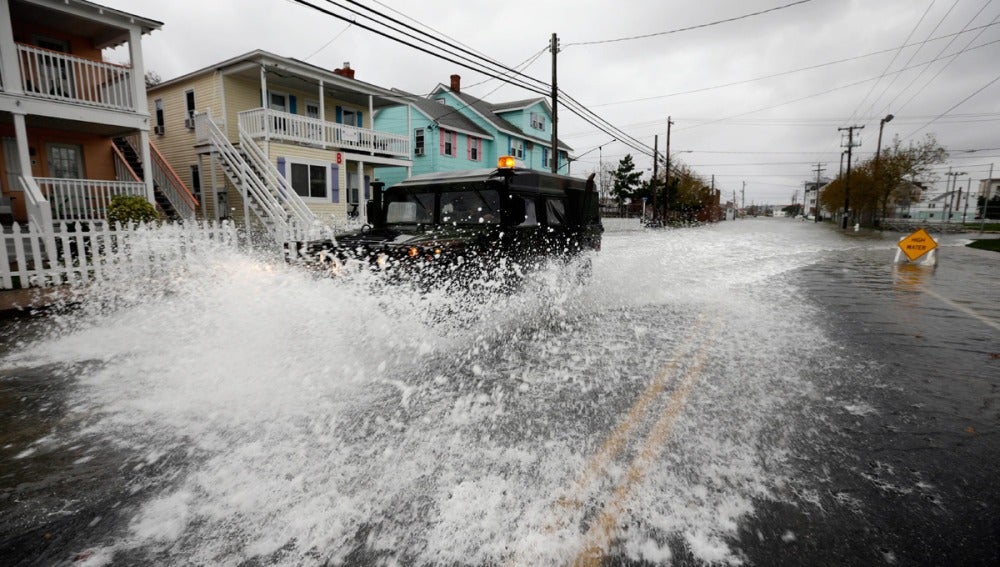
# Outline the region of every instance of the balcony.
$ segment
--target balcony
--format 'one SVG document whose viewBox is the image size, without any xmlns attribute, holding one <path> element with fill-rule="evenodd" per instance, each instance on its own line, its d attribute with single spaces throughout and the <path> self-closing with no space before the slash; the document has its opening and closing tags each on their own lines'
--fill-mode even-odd
<svg viewBox="0 0 1000 567">
<path fill-rule="evenodd" d="M 136 110 L 132 87 L 132 69 L 124 66 L 86 59 L 25 44 L 17 44 L 21 86 L 26 96 L 73 103 L 108 109 L 130 111 Z"/>
<path fill-rule="evenodd" d="M 131 182 L 79 179 L 47 178 L 33 178 L 50 205 L 52 221 L 90 221 L 106 219 L 108 206 L 115 195 L 138 195 L 146 198 L 146 184 L 139 182 Z"/>
<path fill-rule="evenodd" d="M 410 142 L 407 136 L 392 134 L 274 110 L 259 108 L 239 113 L 239 128 L 246 134 L 253 138 L 307 145 L 330 149 L 350 150 L 368 152 L 406 159 L 410 159 Z"/>
</svg>

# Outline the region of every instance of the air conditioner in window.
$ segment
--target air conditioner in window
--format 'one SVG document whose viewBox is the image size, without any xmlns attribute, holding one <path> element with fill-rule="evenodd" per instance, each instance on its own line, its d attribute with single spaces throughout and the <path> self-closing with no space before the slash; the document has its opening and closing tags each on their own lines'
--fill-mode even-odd
<svg viewBox="0 0 1000 567">
<path fill-rule="evenodd" d="M 165 127 L 162 125 L 156 125 L 153 130 L 155 134 L 159 135 L 163 135 L 165 132 Z"/>
<path fill-rule="evenodd" d="M 190 117 L 185 119 L 184 123 L 186 128 L 189 129 L 193 130 L 195 127 L 195 119 L 192 117 Z"/>
<path fill-rule="evenodd" d="M 423 156 L 424 154 L 424 149 L 422 148 L 415 148 L 414 151 L 414 156 Z"/>
</svg>

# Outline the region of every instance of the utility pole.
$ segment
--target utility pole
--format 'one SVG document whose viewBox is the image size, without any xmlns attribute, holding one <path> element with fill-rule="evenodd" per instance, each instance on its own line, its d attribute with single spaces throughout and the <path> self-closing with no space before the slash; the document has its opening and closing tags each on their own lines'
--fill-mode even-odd
<svg viewBox="0 0 1000 567">
<path fill-rule="evenodd" d="M 815 223 L 819 222 L 820 210 L 819 198 L 820 192 L 819 193 L 820 185 L 820 176 L 821 172 L 826 171 L 822 163 L 817 163 L 815 170 L 816 172 L 816 181 L 815 190 L 816 194 L 815 199 L 814 224 Z"/>
<path fill-rule="evenodd" d="M 559 160 L 558 145 L 557 89 L 557 56 L 559 49 L 558 39 L 556 33 L 552 33 L 550 47 L 552 58 L 552 89 L 551 93 L 552 103 L 552 139 L 551 143 L 552 149 L 551 169 L 552 173 L 557 173 Z"/>
<path fill-rule="evenodd" d="M 968 206 L 969 200 L 971 196 L 971 174 L 968 180 L 966 194 L 966 199 L 964 208 L 963 213 L 962 220 L 963 226 L 965 223 L 967 218 Z"/>
<path fill-rule="evenodd" d="M 741 209 L 745 209 L 745 191 L 746 181 L 742 181 L 742 188 L 740 193 L 741 197 L 741 203 L 740 207 Z"/>
<path fill-rule="evenodd" d="M 671 131 L 672 121 L 671 116 L 668 116 L 668 124 L 666 141 L 665 154 L 666 158 L 665 165 L 665 186 L 663 204 L 663 210 L 662 221 L 666 223 L 667 217 L 667 208 L 669 200 L 670 180 L 670 153 Z"/>
<path fill-rule="evenodd" d="M 989 174 L 982 192 L 983 196 L 983 207 L 981 215 L 981 222 L 980 233 L 983 233 L 984 229 L 989 198 L 989 189 L 992 182 L 993 172 L 993 164 L 991 163 Z"/>
<path fill-rule="evenodd" d="M 845 199 L 844 210 L 844 215 L 842 225 L 843 230 L 848 227 L 849 205 L 850 190 L 849 186 L 849 182 L 851 171 L 852 151 L 854 144 L 853 134 L 855 129 L 864 129 L 863 125 L 859 126 L 855 125 L 854 126 L 838 128 L 838 131 L 848 130 L 847 161 L 847 176 L 844 180 Z"/>
<path fill-rule="evenodd" d="M 657 215 L 656 200 L 656 186 L 658 171 L 658 135 L 654 135 L 654 144 L 652 178 L 650 182 L 651 195 L 650 204 L 654 219 Z"/>
</svg>

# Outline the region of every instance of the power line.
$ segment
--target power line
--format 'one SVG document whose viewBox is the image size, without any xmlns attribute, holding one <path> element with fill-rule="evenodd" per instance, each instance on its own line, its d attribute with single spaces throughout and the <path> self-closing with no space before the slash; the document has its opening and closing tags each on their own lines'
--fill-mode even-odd
<svg viewBox="0 0 1000 567">
<path fill-rule="evenodd" d="M 469 56 L 457 54 L 448 50 L 456 48 L 441 39 L 352 0 L 348 1 L 370 13 L 413 31 L 409 33 L 357 10 L 331 0 L 325 0 L 327 4 L 335 6 L 357 16 L 369 19 L 375 24 L 413 40 L 408 41 L 385 31 L 357 21 L 304 0 L 289 0 L 351 24 L 424 53 L 543 96 L 550 94 L 545 90 L 549 85 L 537 79 L 530 77 L 491 59 L 463 48 L 457 50 L 468 54 Z M 618 139 L 641 154 L 652 156 L 652 153 L 646 145 L 594 113 L 571 97 L 565 95 L 569 101 L 565 106 L 578 117 L 596 128 Z M 417 37 L 414 33 L 427 36 L 444 46 L 434 45 L 424 39 Z M 526 78 L 530 83 L 514 76 Z"/>
<path fill-rule="evenodd" d="M 999 75 L 957 103 L 947 110 L 925 124 L 903 137 L 902 139 L 907 139 L 933 123 L 973 97 L 1000 80 L 1000 75 Z"/>
<path fill-rule="evenodd" d="M 854 120 L 863 105 L 865 100 L 870 96 L 876 86 L 886 75 L 898 56 L 902 51 L 903 47 L 911 38 L 932 8 L 936 0 L 932 0 L 927 8 L 906 38 L 903 43 L 896 51 L 893 57 L 883 70 L 882 73 L 863 98 L 859 101 L 858 105 L 852 113 L 849 122 Z M 958 0 L 955 1 L 957 5 Z"/>
<path fill-rule="evenodd" d="M 629 41 L 672 34 L 704 28 L 740 20 L 776 11 L 806 3 L 812 0 L 799 0 L 794 2 L 780 6 L 743 15 L 692 26 L 665 31 L 613 39 L 569 43 L 565 47 L 584 45 L 591 45 L 611 43 Z"/>
<path fill-rule="evenodd" d="M 661 95 L 616 101 L 590 105 L 593 108 L 638 102 L 643 102 L 702 92 L 746 84 L 754 82 L 821 68 L 896 51 L 901 48 L 897 47 L 871 52 L 865 54 L 776 73 L 738 81 Z M 950 34 L 941 35 L 926 41 L 934 41 L 956 36 L 978 30 L 980 34 L 988 28 L 998 24 L 994 22 L 985 25 Z M 906 44 L 902 48 L 920 45 L 925 42 Z M 934 62 L 929 60 L 927 64 Z M 979 34 L 973 40 L 979 37 Z"/>
</svg>

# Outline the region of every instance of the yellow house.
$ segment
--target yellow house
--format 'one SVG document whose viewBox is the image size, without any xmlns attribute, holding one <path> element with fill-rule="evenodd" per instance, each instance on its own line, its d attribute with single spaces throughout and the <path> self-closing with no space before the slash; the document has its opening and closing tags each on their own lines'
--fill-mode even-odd
<svg viewBox="0 0 1000 567">
<path fill-rule="evenodd" d="M 198 217 L 213 220 L 230 218 L 251 228 L 275 235 L 312 226 L 341 224 L 352 218 L 364 219 L 364 201 L 369 195 L 375 167 L 412 167 L 409 137 L 374 130 L 372 116 L 377 109 L 406 104 L 395 92 L 354 79 L 354 71 L 346 62 L 341 69 L 327 70 L 301 61 L 257 50 L 147 88 L 147 97 L 152 116 L 155 143 L 199 199 Z"/>
<path fill-rule="evenodd" d="M 51 232 L 56 221 L 104 220 L 108 203 L 115 194 L 140 195 L 157 202 L 171 216 L 185 217 L 192 215 L 196 205 L 149 144 L 150 118 L 146 103 L 141 36 L 162 28 L 162 23 L 83 0 L 0 0 L 0 136 L 2 140 L 0 220 L 5 226 L 16 222 Z M 103 49 L 127 45 L 128 64 L 103 61 Z"/>
</svg>

